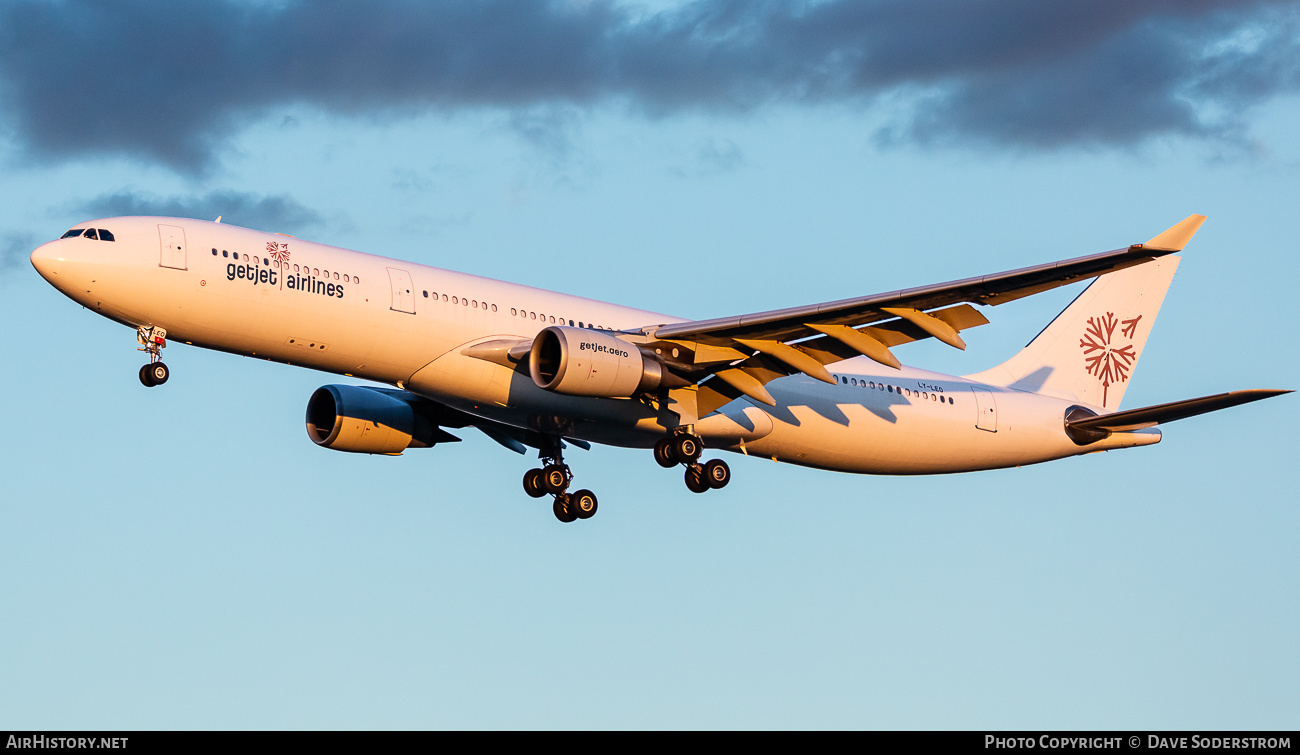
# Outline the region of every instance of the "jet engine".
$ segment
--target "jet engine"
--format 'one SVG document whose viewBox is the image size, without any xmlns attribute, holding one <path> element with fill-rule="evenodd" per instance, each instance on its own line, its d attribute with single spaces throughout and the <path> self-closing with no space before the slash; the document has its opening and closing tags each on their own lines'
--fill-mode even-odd
<svg viewBox="0 0 1300 755">
<path fill-rule="evenodd" d="M 530 372 L 535 384 L 546 390 L 569 395 L 616 398 L 630 397 L 642 392 L 656 390 L 665 382 L 663 366 L 652 356 L 644 354 L 634 345 L 600 330 L 557 326 L 543 329 L 534 340 L 529 357 Z"/>
<path fill-rule="evenodd" d="M 459 440 L 442 430 L 416 405 L 399 397 L 400 392 L 345 385 L 326 385 L 316 390 L 309 400 L 306 413 L 306 427 L 310 439 L 317 445 L 340 451 L 359 453 L 396 455 L 408 448 L 432 447 L 438 441 Z"/>
</svg>

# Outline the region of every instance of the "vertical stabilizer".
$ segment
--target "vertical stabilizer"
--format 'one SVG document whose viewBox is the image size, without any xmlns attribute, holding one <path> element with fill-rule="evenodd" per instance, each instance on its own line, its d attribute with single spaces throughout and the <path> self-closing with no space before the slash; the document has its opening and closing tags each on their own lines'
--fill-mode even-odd
<svg viewBox="0 0 1300 755">
<path fill-rule="evenodd" d="M 1180 260 L 1177 256 L 1170 255 L 1133 267 L 1099 277 L 1022 351 L 998 367 L 966 377 L 988 384 L 1043 394 L 1091 405 L 1105 412 L 1117 411 Z"/>
</svg>

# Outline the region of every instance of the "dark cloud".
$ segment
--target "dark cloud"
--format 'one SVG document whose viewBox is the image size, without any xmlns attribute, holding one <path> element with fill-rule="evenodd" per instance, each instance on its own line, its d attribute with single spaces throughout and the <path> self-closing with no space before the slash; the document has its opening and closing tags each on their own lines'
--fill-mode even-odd
<svg viewBox="0 0 1300 755">
<path fill-rule="evenodd" d="M 189 197 L 159 197 L 123 192 L 103 195 L 79 206 L 77 210 L 89 216 L 104 217 L 143 215 L 213 219 L 220 216 L 225 223 L 263 230 L 296 234 L 320 224 L 323 220 L 316 212 L 285 196 L 266 196 L 230 191 L 215 191 L 204 195 Z"/>
<path fill-rule="evenodd" d="M 11 0 L 0 9 L 0 115 L 24 152 L 35 160 L 124 153 L 194 172 L 209 166 L 227 139 L 249 120 L 302 104 L 340 115 L 392 116 L 469 107 L 506 108 L 516 129 L 528 139 L 563 149 L 572 130 L 572 109 L 610 103 L 655 117 L 685 111 L 740 112 L 775 103 L 906 103 L 882 138 L 897 140 L 974 140 L 1029 147 L 1132 144 L 1160 134 L 1223 140 L 1243 132 L 1249 107 L 1300 87 L 1300 8 L 1285 0 L 728 0 L 692 2 L 657 14 L 638 13 L 610 0 L 388 0 L 323 0 L 256 3 L 227 0 L 191 4 L 156 0 Z"/>
</svg>

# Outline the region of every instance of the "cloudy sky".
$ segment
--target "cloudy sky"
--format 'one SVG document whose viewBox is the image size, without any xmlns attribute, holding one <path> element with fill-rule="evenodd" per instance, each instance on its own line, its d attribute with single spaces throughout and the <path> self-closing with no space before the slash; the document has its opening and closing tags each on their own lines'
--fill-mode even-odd
<svg viewBox="0 0 1300 755">
<path fill-rule="evenodd" d="M 1297 387 L 1290 307 L 1298 269 L 1291 225 L 1300 188 L 1300 8 L 1296 3 L 1211 0 L 874 0 L 667 2 L 398 2 L 238 0 L 198 3 L 5 0 L 0 6 L 0 277 L 6 352 L 0 567 L 0 728 L 412 727 L 1295 728 L 1297 585 L 1293 396 L 1168 426 L 1161 445 L 1012 470 L 939 478 L 859 478 L 733 458 L 728 489 L 696 498 L 643 452 L 599 448 L 569 459 L 603 504 L 597 519 L 565 527 L 518 488 L 528 463 L 481 436 L 396 458 L 354 458 L 312 447 L 300 429 L 307 396 L 335 377 L 176 345 L 171 383 L 152 392 L 137 384 L 133 334 L 68 302 L 30 269 L 30 249 L 91 216 L 163 214 L 224 221 L 690 317 L 714 317 L 921 285 L 1143 242 L 1194 211 L 1210 218 L 1187 252 L 1125 407 L 1238 389 Z M 906 363 L 965 375 L 1003 361 L 1075 295 L 1070 289 L 986 311 L 993 323 L 969 334 L 966 353 L 922 343 L 898 354 Z"/>
</svg>

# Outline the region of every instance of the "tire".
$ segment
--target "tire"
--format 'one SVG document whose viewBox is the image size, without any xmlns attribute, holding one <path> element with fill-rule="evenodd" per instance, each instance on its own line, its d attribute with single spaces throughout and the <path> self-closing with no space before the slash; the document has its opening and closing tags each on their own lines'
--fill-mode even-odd
<svg viewBox="0 0 1300 755">
<path fill-rule="evenodd" d="M 702 477 L 705 483 L 712 489 L 720 489 L 724 487 L 729 483 L 731 476 L 728 465 L 723 461 L 719 459 L 715 459 L 710 461 L 703 465 Z"/>
<path fill-rule="evenodd" d="M 567 470 L 563 465 L 553 464 L 541 469 L 541 486 L 546 493 L 557 494 L 563 493 L 567 487 L 569 482 Z"/>
<path fill-rule="evenodd" d="M 526 494 L 533 498 L 540 498 L 546 495 L 546 491 L 542 487 L 541 480 L 542 470 L 538 469 L 530 469 L 525 474 L 523 478 L 523 486 Z"/>
<path fill-rule="evenodd" d="M 695 462 L 700 456 L 702 452 L 702 447 L 698 439 L 692 435 L 678 435 L 672 441 L 673 454 L 680 463 L 690 464 Z"/>
<path fill-rule="evenodd" d="M 154 387 L 155 383 L 152 382 L 150 372 L 151 364 L 144 364 L 139 371 L 139 379 L 142 384 L 147 387 Z"/>
<path fill-rule="evenodd" d="M 569 496 L 569 509 L 580 519 L 588 519 L 595 515 L 597 508 L 597 500 L 595 495 L 589 490 L 583 489 L 574 493 Z"/>
<path fill-rule="evenodd" d="M 711 489 L 703 475 L 703 468 L 697 464 L 691 464 L 686 468 L 685 477 L 685 482 L 687 487 L 691 492 L 698 493 L 703 493 Z"/>
<path fill-rule="evenodd" d="M 163 362 L 156 362 L 147 366 L 149 375 L 153 385 L 161 385 L 167 382 L 169 375 L 169 369 Z"/>
<path fill-rule="evenodd" d="M 673 440 L 670 438 L 663 438 L 656 442 L 654 449 L 654 457 L 656 462 L 662 467 L 667 468 L 671 468 L 675 466 L 679 463 L 674 455 L 673 446 Z"/>
<path fill-rule="evenodd" d="M 568 497 L 563 495 L 557 495 L 553 507 L 553 512 L 555 516 L 560 522 L 567 523 L 573 522 L 577 518 L 568 502 Z"/>
</svg>

